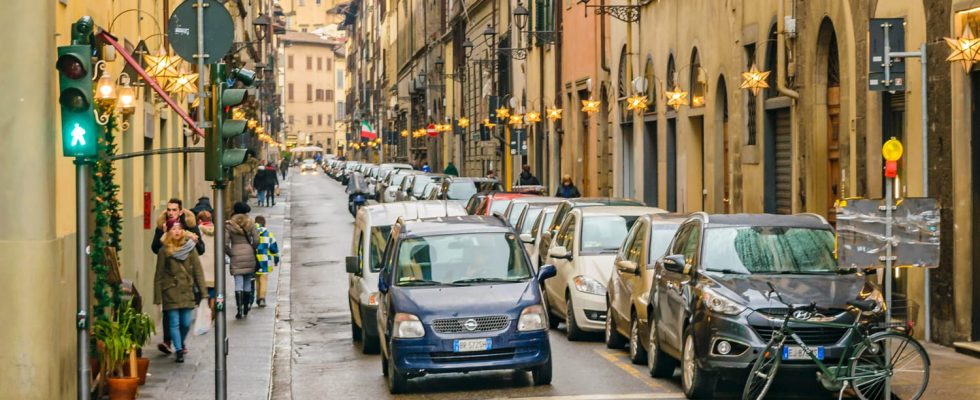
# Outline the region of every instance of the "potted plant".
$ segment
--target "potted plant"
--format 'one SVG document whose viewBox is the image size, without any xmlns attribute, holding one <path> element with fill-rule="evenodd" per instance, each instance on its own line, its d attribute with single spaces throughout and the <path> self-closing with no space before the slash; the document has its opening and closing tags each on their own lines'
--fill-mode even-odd
<svg viewBox="0 0 980 400">
<path fill-rule="evenodd" d="M 111 400 L 120 400 L 135 399 L 138 388 L 139 380 L 138 376 L 125 376 L 122 366 L 134 351 L 135 347 L 130 326 L 132 319 L 132 315 L 127 313 L 129 309 L 128 305 L 113 313 L 110 317 L 98 319 L 93 326 L 93 339 L 97 340 L 100 353 L 100 381 L 106 382 Z"/>
<path fill-rule="evenodd" d="M 123 318 L 128 321 L 128 327 L 133 348 L 130 352 L 128 364 L 124 369 L 128 369 L 130 376 L 138 376 L 139 380 L 139 385 L 144 385 L 150 362 L 149 358 L 141 357 L 141 350 L 156 332 L 153 320 L 148 314 L 138 311 L 127 304 L 123 313 Z"/>
</svg>

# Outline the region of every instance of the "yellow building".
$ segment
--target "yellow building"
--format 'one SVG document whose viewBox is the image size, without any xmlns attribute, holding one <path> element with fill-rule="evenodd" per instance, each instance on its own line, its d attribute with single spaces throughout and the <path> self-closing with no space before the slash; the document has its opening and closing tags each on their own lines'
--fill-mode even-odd
<svg viewBox="0 0 980 400">
<path fill-rule="evenodd" d="M 343 88 L 344 71 L 335 69 L 338 62 L 343 62 L 342 49 L 342 42 L 325 39 L 315 34 L 302 32 L 288 32 L 279 39 L 283 45 L 284 71 L 284 111 L 287 135 L 296 137 L 297 145 L 317 145 L 332 153 L 337 144 L 335 123 L 338 112 L 338 101 L 342 101 L 344 91 L 338 87 L 338 81 Z"/>
</svg>

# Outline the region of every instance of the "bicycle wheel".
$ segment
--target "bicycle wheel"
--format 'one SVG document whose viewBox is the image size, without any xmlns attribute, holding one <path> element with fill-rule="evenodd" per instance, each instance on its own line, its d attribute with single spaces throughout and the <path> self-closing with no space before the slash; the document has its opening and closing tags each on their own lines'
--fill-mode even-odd
<svg viewBox="0 0 980 400">
<path fill-rule="evenodd" d="M 782 347 L 783 343 L 781 339 L 777 342 L 776 338 L 773 338 L 767 345 L 764 350 L 760 352 L 749 373 L 743 392 L 742 400 L 758 400 L 763 399 L 770 387 L 774 379 L 781 362 Z"/>
<path fill-rule="evenodd" d="M 912 338 L 898 332 L 883 332 L 870 336 L 870 346 L 863 346 L 856 351 L 850 366 L 851 384 L 859 398 L 863 400 L 872 400 L 897 398 L 910 400 L 919 399 L 928 385 L 930 363 L 927 354 L 922 346 Z M 891 396 L 885 397 L 885 379 L 890 375 Z M 889 350 L 889 358 L 885 360 L 885 345 Z"/>
</svg>

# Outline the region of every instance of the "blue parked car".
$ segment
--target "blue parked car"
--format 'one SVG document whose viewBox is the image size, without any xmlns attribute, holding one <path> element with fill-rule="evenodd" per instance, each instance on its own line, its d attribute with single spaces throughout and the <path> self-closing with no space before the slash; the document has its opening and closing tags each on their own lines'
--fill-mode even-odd
<svg viewBox="0 0 980 400">
<path fill-rule="evenodd" d="M 548 321 L 540 290 L 541 282 L 555 275 L 555 268 L 548 265 L 535 273 L 517 235 L 504 221 L 494 217 L 464 216 L 397 222 L 393 227 L 384 254 L 383 268 L 379 278 L 380 301 L 377 316 L 381 340 L 382 365 L 389 389 L 393 394 L 405 391 L 408 379 L 428 374 L 510 369 L 530 371 L 535 385 L 551 384 L 552 363 L 548 333 Z"/>
</svg>

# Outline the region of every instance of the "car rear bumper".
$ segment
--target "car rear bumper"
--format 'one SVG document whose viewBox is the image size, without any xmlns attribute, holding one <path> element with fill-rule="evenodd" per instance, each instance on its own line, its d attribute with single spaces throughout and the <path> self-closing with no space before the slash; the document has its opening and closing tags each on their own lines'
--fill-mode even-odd
<svg viewBox="0 0 980 400">
<path fill-rule="evenodd" d="M 548 362 L 550 355 L 550 346 L 547 330 L 520 333 L 509 330 L 501 333 L 455 335 L 442 337 L 427 330 L 427 337 L 418 339 L 394 339 L 390 347 L 390 357 L 399 371 L 414 377 L 432 373 L 445 373 L 509 369 L 528 369 Z M 453 352 L 454 339 L 468 339 L 488 337 L 492 340 L 491 350 L 476 352 Z"/>
</svg>

